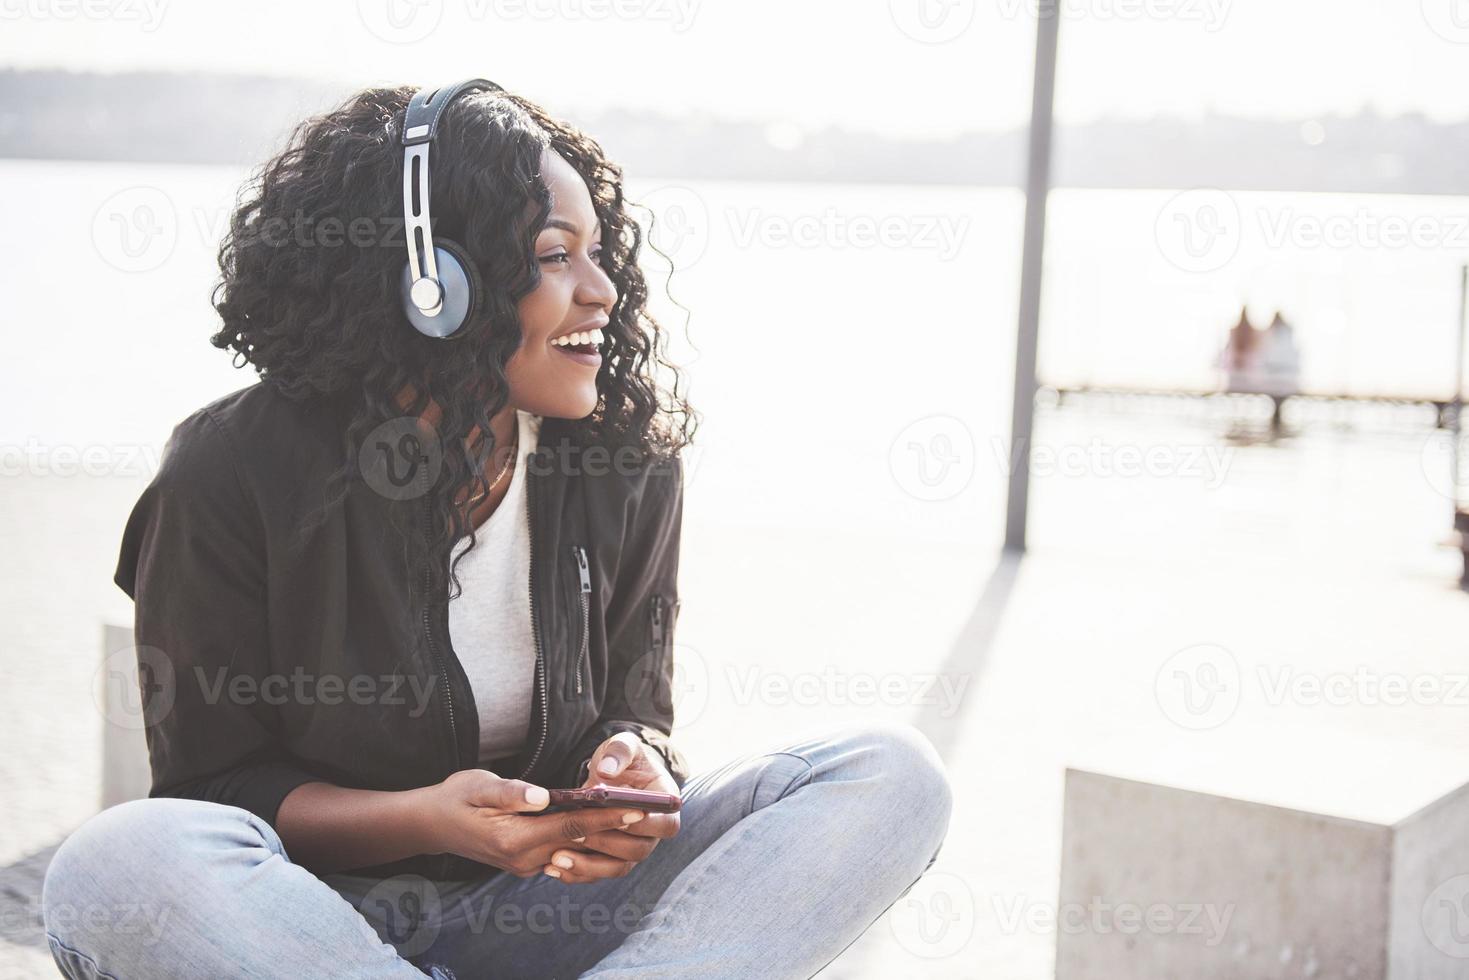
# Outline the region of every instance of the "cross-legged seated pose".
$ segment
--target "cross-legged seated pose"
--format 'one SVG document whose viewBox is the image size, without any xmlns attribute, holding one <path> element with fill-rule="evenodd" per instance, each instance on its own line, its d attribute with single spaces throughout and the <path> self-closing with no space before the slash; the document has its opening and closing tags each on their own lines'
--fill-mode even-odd
<svg viewBox="0 0 1469 980">
<path fill-rule="evenodd" d="M 906 724 L 858 724 L 789 740 L 731 730 L 729 760 L 695 775 L 671 740 L 683 450 L 697 427 L 637 265 L 642 232 L 625 211 L 620 172 L 591 138 L 492 83 L 479 79 L 436 90 L 372 89 L 303 124 L 246 188 L 220 253 L 222 279 L 213 300 L 224 324 L 211 341 L 254 367 L 260 379 L 179 422 L 125 529 L 115 581 L 136 601 L 135 641 L 153 791 L 91 818 L 58 849 L 44 883 L 43 910 L 50 949 L 69 977 L 809 977 L 833 960 L 917 880 L 938 854 L 949 824 L 950 788 L 933 746 Z M 620 801 L 551 799 L 551 791 L 598 787 L 640 791 Z"/>
</svg>

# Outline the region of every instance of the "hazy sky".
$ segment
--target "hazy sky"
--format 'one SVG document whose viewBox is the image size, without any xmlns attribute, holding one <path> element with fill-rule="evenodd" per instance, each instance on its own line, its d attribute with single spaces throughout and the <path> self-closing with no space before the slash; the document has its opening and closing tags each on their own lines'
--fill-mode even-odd
<svg viewBox="0 0 1469 980">
<path fill-rule="evenodd" d="M 835 122 L 904 135 L 1014 125 L 1028 116 L 1034 0 L 411 0 L 0 0 L 0 64 L 95 69 L 182 68 L 318 75 L 358 84 L 431 81 L 482 74 L 560 109 L 624 106 L 783 120 L 802 126 Z M 1469 0 L 1063 0 L 1062 55 L 1057 112 L 1064 121 L 1216 111 L 1262 117 L 1352 113 L 1370 105 L 1388 114 L 1419 110 L 1441 120 L 1469 118 Z"/>
</svg>

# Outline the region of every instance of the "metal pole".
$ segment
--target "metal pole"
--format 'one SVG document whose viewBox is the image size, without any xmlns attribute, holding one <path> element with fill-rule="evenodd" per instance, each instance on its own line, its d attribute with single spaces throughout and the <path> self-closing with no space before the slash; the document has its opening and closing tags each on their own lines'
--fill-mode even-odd
<svg viewBox="0 0 1469 980">
<path fill-rule="evenodd" d="M 1454 508 L 1456 517 L 1462 501 L 1456 498 L 1460 477 L 1460 442 L 1462 429 L 1463 399 L 1465 372 L 1466 330 L 1469 326 L 1469 263 L 1461 267 L 1460 299 L 1455 384 L 1453 398 L 1453 414 L 1451 432 L 1451 486 L 1455 488 Z"/>
<path fill-rule="evenodd" d="M 1058 0 L 1039 0 L 1037 7 L 1037 33 L 1032 110 L 1029 138 L 1023 256 L 1016 350 L 1011 446 L 1016 462 L 1010 471 L 1006 518 L 1005 551 L 1018 553 L 1025 551 L 1033 419 L 1036 388 L 1036 359 L 1039 323 L 1046 202 L 1049 188 L 1053 108 L 1059 25 Z"/>
</svg>

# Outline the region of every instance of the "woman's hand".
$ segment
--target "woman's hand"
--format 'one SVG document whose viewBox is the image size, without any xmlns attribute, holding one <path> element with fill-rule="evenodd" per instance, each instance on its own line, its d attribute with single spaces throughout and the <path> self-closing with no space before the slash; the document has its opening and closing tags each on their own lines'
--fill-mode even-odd
<svg viewBox="0 0 1469 980">
<path fill-rule="evenodd" d="M 561 869 L 552 866 L 553 855 L 576 839 L 594 838 L 647 819 L 641 811 L 623 808 L 592 808 L 540 814 L 550 800 L 546 789 L 520 780 L 504 779 L 485 769 L 470 769 L 453 774 L 439 784 L 426 790 L 425 836 L 433 853 L 452 853 L 502 869 L 524 879 L 542 872 L 562 878 Z M 588 866 L 574 880 L 589 881 L 608 876 Z"/>
<path fill-rule="evenodd" d="M 649 813 L 639 822 L 593 831 L 555 849 L 551 860 L 557 864 L 546 872 L 559 871 L 563 881 L 577 883 L 624 875 L 652 852 L 659 840 L 674 837 L 680 829 L 680 813 Z M 657 752 L 631 733 L 619 733 L 604 741 L 593 754 L 583 788 L 601 785 L 656 791 L 677 795 L 681 792 Z"/>
</svg>

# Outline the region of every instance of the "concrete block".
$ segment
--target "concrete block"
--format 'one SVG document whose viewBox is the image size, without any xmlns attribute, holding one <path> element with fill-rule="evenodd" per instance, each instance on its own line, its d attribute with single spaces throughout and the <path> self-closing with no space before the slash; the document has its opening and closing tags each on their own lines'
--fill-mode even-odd
<svg viewBox="0 0 1469 980">
<path fill-rule="evenodd" d="M 1354 980 L 1440 980 L 1469 977 L 1469 786 L 1389 827 L 1068 769 L 1066 781 L 1057 937 L 1056 980 L 1214 980 L 1310 978 Z"/>
<path fill-rule="evenodd" d="M 118 803 L 147 796 L 151 785 L 151 776 L 138 678 L 138 668 L 132 628 L 105 623 L 103 630 L 102 662 L 98 674 L 100 690 L 97 696 L 103 714 L 102 737 L 103 774 L 101 792 L 101 805 L 104 809 Z"/>
<path fill-rule="evenodd" d="M 1389 971 L 1389 980 L 1461 980 L 1469 975 L 1469 786 L 1464 786 L 1396 824 L 1393 833 Z"/>
</svg>

